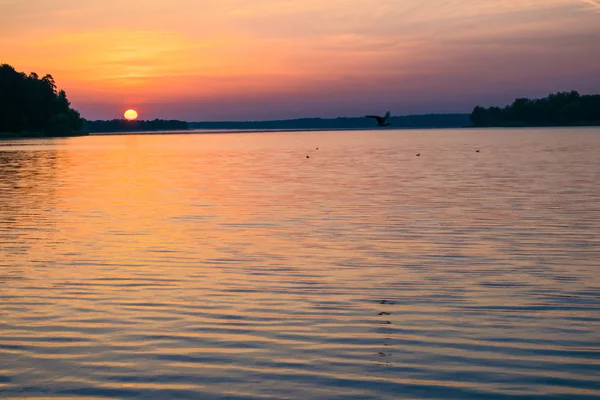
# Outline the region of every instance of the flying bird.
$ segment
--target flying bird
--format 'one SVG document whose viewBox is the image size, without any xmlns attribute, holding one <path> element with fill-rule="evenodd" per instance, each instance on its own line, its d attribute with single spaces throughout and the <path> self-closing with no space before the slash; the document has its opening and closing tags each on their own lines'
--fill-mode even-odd
<svg viewBox="0 0 600 400">
<path fill-rule="evenodd" d="M 383 126 L 381 127 L 389 126 L 392 124 L 388 121 L 390 118 L 390 113 L 388 110 L 384 117 L 377 116 L 373 115 L 368 115 L 365 117 L 376 119 L 378 126 Z"/>
</svg>

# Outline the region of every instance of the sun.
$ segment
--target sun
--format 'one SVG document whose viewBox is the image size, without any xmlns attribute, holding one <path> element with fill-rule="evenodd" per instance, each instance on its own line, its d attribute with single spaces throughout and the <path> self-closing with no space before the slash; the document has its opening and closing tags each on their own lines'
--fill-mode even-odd
<svg viewBox="0 0 600 400">
<path fill-rule="evenodd" d="M 129 120 L 130 121 L 136 120 L 138 117 L 138 112 L 132 109 L 128 109 L 124 114 L 125 119 Z"/>
</svg>

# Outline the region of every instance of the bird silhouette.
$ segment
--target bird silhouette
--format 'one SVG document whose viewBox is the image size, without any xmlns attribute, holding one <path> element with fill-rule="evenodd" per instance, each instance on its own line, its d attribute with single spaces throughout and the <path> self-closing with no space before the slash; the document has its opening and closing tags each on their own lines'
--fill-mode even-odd
<svg viewBox="0 0 600 400">
<path fill-rule="evenodd" d="M 378 126 L 385 127 L 385 126 L 389 126 L 392 124 L 387 120 L 389 120 L 391 115 L 389 111 L 388 110 L 384 117 L 377 116 L 373 115 L 368 115 L 365 117 L 376 119 Z"/>
</svg>

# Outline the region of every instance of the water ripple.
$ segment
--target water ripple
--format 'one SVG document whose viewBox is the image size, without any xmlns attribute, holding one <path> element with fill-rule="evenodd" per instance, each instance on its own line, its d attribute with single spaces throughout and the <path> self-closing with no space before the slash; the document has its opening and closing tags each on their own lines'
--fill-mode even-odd
<svg viewBox="0 0 600 400">
<path fill-rule="evenodd" d="M 546 398 L 591 399 L 600 397 L 600 278 L 597 261 L 600 257 L 600 188 L 595 183 L 600 172 L 600 132 L 596 129 L 338 132 L 217 135 L 115 136 L 0 142 L 0 397 L 61 398 L 396 399 L 489 399 Z M 306 159 L 306 143 L 319 142 L 319 152 Z"/>
</svg>

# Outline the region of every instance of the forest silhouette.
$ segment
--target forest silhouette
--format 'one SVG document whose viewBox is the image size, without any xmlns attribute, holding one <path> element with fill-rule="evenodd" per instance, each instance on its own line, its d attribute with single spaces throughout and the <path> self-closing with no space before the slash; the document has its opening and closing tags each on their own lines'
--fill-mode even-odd
<svg viewBox="0 0 600 400">
<path fill-rule="evenodd" d="M 17 72 L 10 64 L 0 64 L 0 132 L 19 134 L 23 135 L 68 136 L 80 134 L 83 122 L 79 112 L 71 108 L 64 89 L 59 91 L 52 76 L 48 74 L 40 78 L 34 71 L 28 75 L 22 72 Z"/>
<path fill-rule="evenodd" d="M 600 125 L 600 95 L 581 95 L 576 91 L 570 92 L 559 92 L 540 99 L 517 98 L 513 103 L 502 108 L 498 107 L 485 108 L 480 106 L 475 107 L 469 118 L 475 127 L 545 126 L 583 126 Z"/>
<path fill-rule="evenodd" d="M 114 119 L 112 120 L 99 120 L 93 121 L 85 120 L 83 124 L 84 130 L 90 132 L 129 132 L 152 131 L 181 130 L 188 130 L 188 122 L 177 120 L 164 120 L 160 119 L 148 120 L 140 120 L 130 121 L 123 119 Z"/>
<path fill-rule="evenodd" d="M 175 120 L 127 121 L 122 119 L 91 121 L 83 119 L 77 111 L 70 107 L 70 103 L 64 90 L 58 90 L 52 75 L 48 74 L 40 78 L 34 71 L 28 75 L 22 72 L 17 72 L 10 64 L 0 64 L 0 133 L 4 136 L 66 136 L 81 135 L 83 130 L 87 132 L 117 132 L 201 129 L 372 129 L 372 121 L 366 118 L 337 118 L 333 119 L 307 118 L 291 120 L 271 121 L 188 122 Z M 600 95 L 581 95 L 575 91 L 559 92 L 540 99 L 517 98 L 513 103 L 502 108 L 476 106 L 471 114 L 430 114 L 414 116 L 391 117 L 392 123 L 396 128 L 435 128 L 468 126 L 470 120 L 473 126 L 478 127 L 557 126 L 571 126 L 600 125 Z"/>
</svg>

